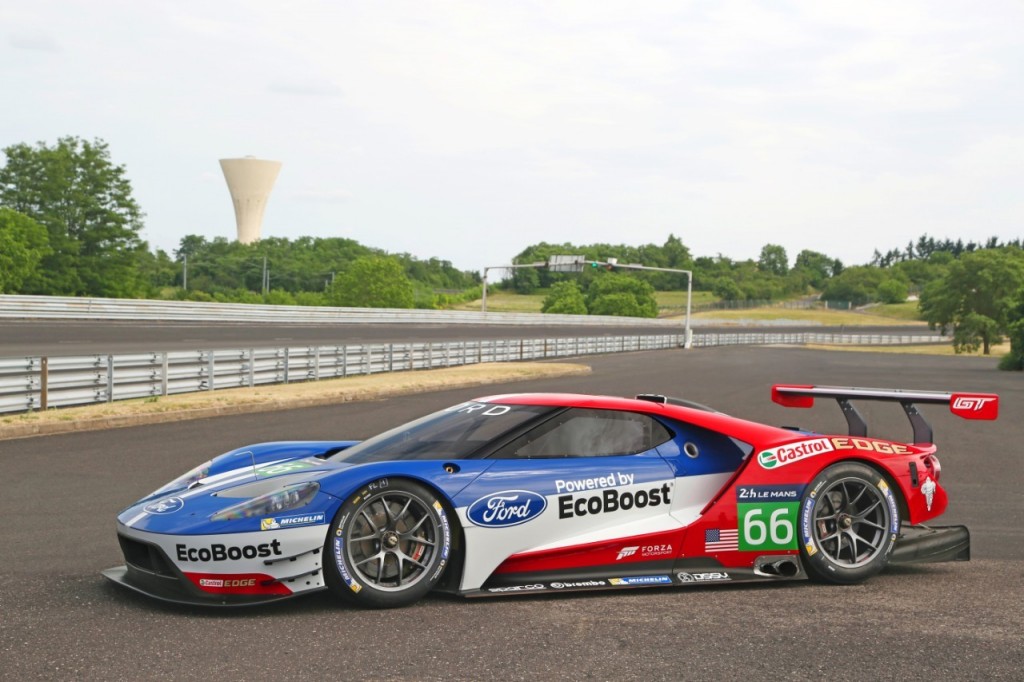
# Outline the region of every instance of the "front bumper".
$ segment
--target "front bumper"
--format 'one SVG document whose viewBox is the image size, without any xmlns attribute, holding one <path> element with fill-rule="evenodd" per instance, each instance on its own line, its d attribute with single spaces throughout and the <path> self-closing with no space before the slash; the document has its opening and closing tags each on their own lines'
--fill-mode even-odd
<svg viewBox="0 0 1024 682">
<path fill-rule="evenodd" d="M 244 595 L 226 594 L 212 595 L 193 588 L 187 580 L 150 573 L 129 565 L 121 565 L 100 572 L 104 577 L 116 584 L 140 594 L 162 601 L 181 605 L 198 606 L 222 606 L 226 607 L 237 606 L 259 605 L 289 599 L 304 593 L 292 593 L 285 595 Z"/>
<path fill-rule="evenodd" d="M 118 585 L 153 598 L 177 604 L 210 606 L 240 606 L 270 603 L 325 588 L 322 562 L 325 525 L 254 533 L 196 536 L 167 535 L 138 530 L 119 524 L 118 537 L 126 564 L 102 572 L 103 576 Z"/>
<path fill-rule="evenodd" d="M 917 526 L 903 525 L 890 559 L 891 564 L 933 563 L 955 561 L 970 561 L 970 532 L 965 526 Z"/>
</svg>

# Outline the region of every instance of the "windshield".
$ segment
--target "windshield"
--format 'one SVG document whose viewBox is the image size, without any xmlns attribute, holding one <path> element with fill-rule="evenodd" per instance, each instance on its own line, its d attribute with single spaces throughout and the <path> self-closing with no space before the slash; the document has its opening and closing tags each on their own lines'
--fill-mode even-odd
<svg viewBox="0 0 1024 682">
<path fill-rule="evenodd" d="M 402 425 L 362 442 L 331 457 L 329 461 L 357 464 L 393 460 L 465 459 L 470 457 L 484 446 L 497 440 L 532 420 L 562 408 L 547 406 L 517 405 L 505 405 L 471 402 L 465 402 Z"/>
</svg>

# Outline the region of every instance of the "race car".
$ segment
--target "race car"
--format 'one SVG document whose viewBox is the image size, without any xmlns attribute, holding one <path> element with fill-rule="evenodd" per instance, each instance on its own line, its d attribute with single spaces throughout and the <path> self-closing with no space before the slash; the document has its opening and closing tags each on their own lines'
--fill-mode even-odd
<svg viewBox="0 0 1024 682">
<path fill-rule="evenodd" d="M 788 407 L 810 407 L 816 398 L 836 399 L 847 418 L 848 434 L 828 435 L 746 421 L 689 401 L 654 394 L 625 398 L 568 394 L 496 395 L 458 404 L 363 441 L 276 442 L 247 446 L 219 455 L 135 503 L 117 515 L 117 533 L 126 564 L 102 573 L 115 583 L 161 600 L 196 605 L 249 606 L 327 589 L 362 607 L 406 607 L 433 590 L 469 597 L 806 579 L 843 584 L 862 582 L 892 563 L 969 560 L 970 538 L 965 526 L 923 527 L 948 505 L 931 430 L 915 404 L 939 403 L 966 419 L 996 419 L 1000 400 L 993 394 L 785 385 L 775 385 L 771 399 Z M 869 437 L 867 425 L 852 400 L 899 402 L 909 418 L 915 435 L 907 443 Z"/>
</svg>

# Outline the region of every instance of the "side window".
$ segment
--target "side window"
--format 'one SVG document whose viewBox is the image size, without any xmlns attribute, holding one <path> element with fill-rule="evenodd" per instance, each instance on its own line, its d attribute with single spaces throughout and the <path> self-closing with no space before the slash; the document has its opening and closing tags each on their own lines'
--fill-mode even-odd
<svg viewBox="0 0 1024 682">
<path fill-rule="evenodd" d="M 647 415 L 619 411 L 575 408 L 564 412 L 517 439 L 493 455 L 499 458 L 536 458 L 589 457 L 634 454 L 647 451 L 673 437 L 666 427 Z"/>
</svg>

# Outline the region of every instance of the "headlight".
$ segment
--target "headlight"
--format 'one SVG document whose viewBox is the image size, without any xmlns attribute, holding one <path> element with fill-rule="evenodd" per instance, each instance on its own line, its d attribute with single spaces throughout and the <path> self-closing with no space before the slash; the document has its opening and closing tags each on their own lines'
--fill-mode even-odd
<svg viewBox="0 0 1024 682">
<path fill-rule="evenodd" d="M 275 491 L 257 497 L 242 503 L 229 507 L 216 513 L 210 517 L 210 521 L 220 521 L 272 515 L 304 506 L 313 500 L 319 489 L 319 483 L 312 481 L 285 486 Z"/>
</svg>

